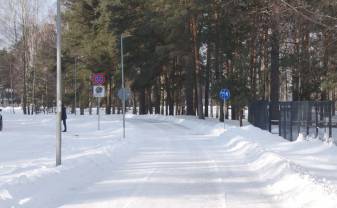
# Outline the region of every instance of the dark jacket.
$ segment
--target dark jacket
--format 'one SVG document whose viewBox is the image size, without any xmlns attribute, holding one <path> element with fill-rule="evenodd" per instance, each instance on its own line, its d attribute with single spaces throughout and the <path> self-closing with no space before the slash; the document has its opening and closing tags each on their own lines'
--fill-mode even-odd
<svg viewBox="0 0 337 208">
<path fill-rule="evenodd" d="M 66 120 L 67 118 L 66 110 L 65 106 L 62 106 L 62 108 L 61 115 L 62 113 L 61 118 L 62 120 Z"/>
</svg>

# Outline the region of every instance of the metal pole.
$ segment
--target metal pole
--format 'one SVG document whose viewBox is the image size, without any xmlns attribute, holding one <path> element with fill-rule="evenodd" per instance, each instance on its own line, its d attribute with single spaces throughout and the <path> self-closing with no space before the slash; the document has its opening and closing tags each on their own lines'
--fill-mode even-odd
<svg viewBox="0 0 337 208">
<path fill-rule="evenodd" d="M 329 102 L 329 108 L 328 106 L 329 112 L 328 111 L 329 114 L 329 138 L 332 138 L 332 104 L 333 103 Z"/>
<path fill-rule="evenodd" d="M 293 139 L 293 102 L 290 102 L 290 137 L 292 141 Z"/>
<path fill-rule="evenodd" d="M 77 115 L 77 56 L 75 59 L 75 66 L 74 71 L 75 69 L 74 74 L 74 84 L 75 86 L 74 85 L 75 95 L 75 99 L 74 103 L 75 107 L 75 115 Z"/>
<path fill-rule="evenodd" d="M 56 162 L 56 166 L 57 166 L 61 165 L 61 140 L 62 142 L 61 133 L 61 112 L 62 106 L 61 87 L 62 83 L 61 76 L 61 10 L 61 5 L 60 0 L 57 0 L 57 91 L 57 101 L 56 106 L 57 104 L 56 113 Z"/>
<path fill-rule="evenodd" d="M 122 76 L 122 84 L 123 96 L 122 105 L 123 121 L 123 138 L 125 138 L 125 90 L 124 73 L 124 65 L 123 61 L 124 63 L 123 50 L 123 33 L 121 36 L 121 60 Z"/>
<path fill-rule="evenodd" d="M 97 98 L 97 108 L 98 122 L 98 130 L 100 130 L 100 98 Z"/>
<path fill-rule="evenodd" d="M 318 132 L 319 134 L 318 130 L 319 132 L 318 125 L 318 104 L 319 103 L 315 102 L 315 120 L 316 134 L 316 139 L 318 136 Z"/>
<path fill-rule="evenodd" d="M 224 98 L 224 130 L 225 128 L 226 124 L 225 126 L 226 114 L 226 101 Z"/>
</svg>

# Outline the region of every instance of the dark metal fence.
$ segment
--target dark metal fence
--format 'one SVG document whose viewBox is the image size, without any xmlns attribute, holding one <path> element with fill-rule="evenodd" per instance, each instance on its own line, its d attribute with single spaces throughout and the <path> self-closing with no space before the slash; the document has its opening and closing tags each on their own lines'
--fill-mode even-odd
<svg viewBox="0 0 337 208">
<path fill-rule="evenodd" d="M 281 102 L 273 103 L 265 101 L 257 101 L 249 105 L 249 122 L 255 126 L 271 132 L 276 128 L 278 128 L 278 134 L 286 139 L 292 141 L 296 139 L 300 133 L 307 135 L 312 135 L 319 138 L 319 132 L 323 129 L 332 138 L 332 118 L 333 102 L 329 101 L 323 101 L 317 102 L 307 101 Z"/>
<path fill-rule="evenodd" d="M 264 130 L 270 130 L 270 114 L 269 110 L 270 102 L 266 101 L 256 101 L 258 102 L 251 103 L 248 108 L 248 121 L 255 126 L 260 128 Z"/>
</svg>

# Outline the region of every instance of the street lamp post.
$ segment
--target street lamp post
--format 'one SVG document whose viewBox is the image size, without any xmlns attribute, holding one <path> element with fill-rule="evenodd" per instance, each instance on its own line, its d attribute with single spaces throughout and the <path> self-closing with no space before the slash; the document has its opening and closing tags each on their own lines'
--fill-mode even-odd
<svg viewBox="0 0 337 208">
<path fill-rule="evenodd" d="M 77 114 L 77 57 L 75 57 L 75 61 L 74 72 L 74 95 L 75 93 L 74 102 L 75 110 L 74 112 L 76 116 Z"/>
<path fill-rule="evenodd" d="M 123 121 L 123 138 L 125 138 L 125 89 L 124 72 L 124 65 L 123 48 L 123 33 L 121 36 L 121 61 L 122 77 L 122 86 L 123 96 L 122 105 Z"/>
<path fill-rule="evenodd" d="M 57 26 L 56 24 L 57 32 L 57 41 L 56 46 L 57 44 L 57 90 L 56 88 L 57 93 L 56 106 L 57 104 L 56 125 L 56 166 L 62 165 L 61 164 L 61 140 L 62 142 L 61 133 L 61 120 L 62 100 L 61 91 L 62 87 L 61 72 L 61 10 L 61 5 L 60 0 L 57 0 Z"/>
</svg>

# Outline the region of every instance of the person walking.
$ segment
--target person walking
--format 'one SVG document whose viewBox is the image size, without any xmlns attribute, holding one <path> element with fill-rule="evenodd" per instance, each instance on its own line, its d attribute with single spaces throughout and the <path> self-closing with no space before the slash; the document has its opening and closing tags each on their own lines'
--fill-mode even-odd
<svg viewBox="0 0 337 208">
<path fill-rule="evenodd" d="M 2 131 L 3 127 L 2 113 L 2 109 L 0 109 L 0 131 Z"/>
<path fill-rule="evenodd" d="M 62 104 L 61 118 L 63 122 L 64 129 L 63 132 L 67 132 L 67 126 L 66 122 L 67 116 L 66 111 L 66 107 Z"/>
</svg>

